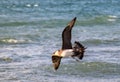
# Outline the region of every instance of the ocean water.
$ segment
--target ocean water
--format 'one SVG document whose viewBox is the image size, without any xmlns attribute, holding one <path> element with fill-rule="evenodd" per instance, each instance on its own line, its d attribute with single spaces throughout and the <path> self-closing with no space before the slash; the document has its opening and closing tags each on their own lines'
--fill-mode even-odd
<svg viewBox="0 0 120 82">
<path fill-rule="evenodd" d="M 0 82 L 120 82 L 120 5 L 120 0 L 0 0 Z M 66 58 L 62 60 L 60 67 L 56 72 L 53 69 L 51 59 L 51 54 L 56 50 L 60 49 L 62 44 L 61 39 L 61 34 L 64 28 L 70 20 L 74 18 L 74 17 L 78 17 L 76 23 L 72 31 L 72 43 L 77 40 L 81 42 L 85 47 L 87 47 L 84 58 L 79 62 L 78 62 L 71 58 Z"/>
</svg>

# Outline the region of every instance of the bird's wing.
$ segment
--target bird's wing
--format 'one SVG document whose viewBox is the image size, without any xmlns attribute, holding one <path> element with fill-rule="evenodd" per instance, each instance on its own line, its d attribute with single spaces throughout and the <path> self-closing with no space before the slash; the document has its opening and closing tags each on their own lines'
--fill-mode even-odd
<svg viewBox="0 0 120 82">
<path fill-rule="evenodd" d="M 58 69 L 60 64 L 61 60 L 62 57 L 56 56 L 52 56 L 52 60 L 54 68 L 56 71 Z"/>
<path fill-rule="evenodd" d="M 71 38 L 71 31 L 73 26 L 74 26 L 76 20 L 76 16 L 75 18 L 71 20 L 65 28 L 62 33 L 62 49 L 72 49 Z"/>
<path fill-rule="evenodd" d="M 76 52 L 76 56 L 80 59 L 82 59 L 84 55 L 85 50 L 86 48 L 79 42 L 75 41 L 73 49 L 74 52 Z"/>
</svg>

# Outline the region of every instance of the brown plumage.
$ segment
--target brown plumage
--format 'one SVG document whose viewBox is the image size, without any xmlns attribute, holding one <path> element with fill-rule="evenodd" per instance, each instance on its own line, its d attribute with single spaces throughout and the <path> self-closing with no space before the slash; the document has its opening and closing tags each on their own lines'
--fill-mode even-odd
<svg viewBox="0 0 120 82">
<path fill-rule="evenodd" d="M 53 64 L 55 70 L 57 70 L 60 64 L 61 60 L 62 57 L 56 56 L 52 56 L 52 60 Z"/>
<path fill-rule="evenodd" d="M 52 56 L 52 62 L 55 70 L 57 70 L 59 67 L 61 60 L 61 58 L 65 57 L 69 57 L 70 56 L 74 58 L 75 57 L 79 57 L 77 58 L 82 59 L 83 58 L 85 49 L 83 45 L 76 41 L 74 47 L 72 47 L 71 38 L 71 32 L 74 25 L 76 21 L 76 17 L 72 19 L 65 28 L 62 33 L 62 48 L 61 49 L 54 52 Z"/>
<path fill-rule="evenodd" d="M 84 47 L 80 42 L 76 41 L 75 40 L 73 50 L 75 54 L 76 55 L 71 56 L 74 57 L 79 57 L 77 58 L 82 59 L 84 55 L 85 49 L 87 48 L 84 48 Z"/>
<path fill-rule="evenodd" d="M 62 49 L 72 49 L 71 38 L 71 31 L 76 21 L 76 16 L 65 28 L 62 33 Z"/>
</svg>

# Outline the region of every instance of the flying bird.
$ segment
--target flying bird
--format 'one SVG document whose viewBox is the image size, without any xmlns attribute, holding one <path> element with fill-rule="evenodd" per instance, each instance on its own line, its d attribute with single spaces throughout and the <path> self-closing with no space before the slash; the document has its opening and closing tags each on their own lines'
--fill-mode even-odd
<svg viewBox="0 0 120 82">
<path fill-rule="evenodd" d="M 76 17 L 72 19 L 64 29 L 62 33 L 62 48 L 56 51 L 52 54 L 52 61 L 54 69 L 57 70 L 58 69 L 62 58 L 67 57 L 71 57 L 75 59 L 76 56 L 78 59 L 82 59 L 84 55 L 85 49 L 86 49 L 80 42 L 76 41 L 75 40 L 74 45 L 72 48 L 71 37 L 71 32 L 73 27 L 75 23 L 77 18 Z"/>
</svg>

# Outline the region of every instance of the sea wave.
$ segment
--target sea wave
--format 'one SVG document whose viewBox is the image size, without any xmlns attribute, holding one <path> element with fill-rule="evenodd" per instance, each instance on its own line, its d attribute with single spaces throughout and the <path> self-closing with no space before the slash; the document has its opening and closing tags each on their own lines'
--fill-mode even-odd
<svg viewBox="0 0 120 82">
<path fill-rule="evenodd" d="M 4 18 L 0 17 L 1 18 L 0 21 L 1 21 L 0 24 L 1 27 L 5 27 L 7 26 L 11 27 L 24 26 L 29 26 L 33 25 L 34 26 L 38 26 L 40 25 L 42 27 L 56 27 L 66 25 L 70 19 L 62 18 L 62 19 L 58 17 L 48 18 L 44 17 L 40 18 L 33 17 L 32 20 L 27 19 L 29 18 L 24 18 L 24 19 L 22 18 L 18 20 L 17 19 L 19 18 L 12 19 L 12 22 L 10 17 L 10 21 L 8 18 L 6 22 L 6 18 Z M 119 24 L 120 20 L 119 17 L 118 17 L 114 15 L 102 15 L 100 16 L 93 16 L 95 17 L 81 19 L 81 17 L 78 17 L 78 19 L 76 23 L 76 25 L 81 26 L 89 26 L 93 25 L 91 26 L 100 25 L 109 25 L 107 26 L 111 25 L 115 25 Z"/>
<path fill-rule="evenodd" d="M 36 25 L 37 23 L 38 22 L 26 21 L 28 22 L 24 21 L 12 21 L 14 22 L 9 21 L 7 22 L 0 23 L 0 26 L 3 27 L 9 27 L 7 26 L 12 27 L 24 26 L 31 25 Z"/>
<path fill-rule="evenodd" d="M 120 73 L 120 72 L 118 72 L 120 69 L 119 70 L 120 65 L 118 64 L 113 63 L 99 62 L 86 62 L 82 63 L 84 62 L 78 63 L 80 62 L 77 63 L 73 62 L 75 63 L 71 63 L 67 64 L 69 63 L 65 64 L 65 63 L 61 65 L 62 66 L 58 69 L 57 74 L 66 75 L 73 75 L 77 77 L 82 76 L 86 76 L 99 77 L 108 76 L 106 77 L 110 76 L 109 77 L 116 75 L 119 75 Z M 46 71 L 46 68 L 48 72 L 51 72 L 52 69 L 50 67 L 46 66 L 44 69 L 40 68 L 43 70 L 45 69 Z"/>
<path fill-rule="evenodd" d="M 83 43 L 90 44 L 107 44 L 116 43 L 114 42 L 119 43 L 120 40 L 116 38 L 115 39 L 113 38 L 114 39 L 109 38 L 111 39 L 107 38 L 109 39 L 105 39 L 99 38 L 101 39 L 87 39 L 83 41 Z"/>
<path fill-rule="evenodd" d="M 0 39 L 0 43 L 3 44 L 14 44 L 23 43 L 27 43 L 31 41 L 29 40 L 18 40 L 14 38 L 3 38 L 5 39 Z"/>
<path fill-rule="evenodd" d="M 87 18 L 83 20 L 80 19 L 78 24 L 83 26 L 87 26 L 90 25 L 88 26 L 93 25 L 110 25 L 114 24 L 112 25 L 117 24 L 120 22 L 119 17 L 112 15 L 101 15 L 99 16 L 95 16 L 91 18 Z"/>
</svg>

